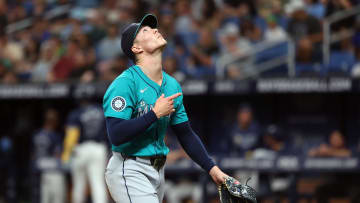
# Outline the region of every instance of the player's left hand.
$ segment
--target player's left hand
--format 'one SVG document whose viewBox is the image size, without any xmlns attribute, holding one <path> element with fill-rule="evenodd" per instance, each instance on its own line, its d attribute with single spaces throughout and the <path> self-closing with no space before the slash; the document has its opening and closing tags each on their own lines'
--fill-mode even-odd
<svg viewBox="0 0 360 203">
<path fill-rule="evenodd" d="M 219 185 L 223 184 L 226 178 L 229 177 L 228 175 L 223 172 L 216 166 L 214 166 L 210 171 L 209 173 L 213 180 L 217 185 Z"/>
</svg>

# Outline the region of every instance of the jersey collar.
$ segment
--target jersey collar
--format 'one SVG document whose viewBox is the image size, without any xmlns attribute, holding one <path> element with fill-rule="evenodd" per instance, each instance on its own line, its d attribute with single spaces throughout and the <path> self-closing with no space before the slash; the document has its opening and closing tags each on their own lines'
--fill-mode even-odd
<svg viewBox="0 0 360 203">
<path fill-rule="evenodd" d="M 135 65 L 131 67 L 133 67 L 133 68 L 142 79 L 148 84 L 154 88 L 158 90 L 159 90 L 163 87 L 164 87 L 166 83 L 166 80 L 165 75 L 163 70 L 162 73 L 163 78 L 161 86 L 160 86 L 155 82 L 148 77 L 141 69 L 138 65 Z"/>
</svg>

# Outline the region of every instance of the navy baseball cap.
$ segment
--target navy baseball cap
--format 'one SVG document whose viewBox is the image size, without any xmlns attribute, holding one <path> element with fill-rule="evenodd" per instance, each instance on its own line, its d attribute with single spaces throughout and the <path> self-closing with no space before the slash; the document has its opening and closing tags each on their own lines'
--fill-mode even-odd
<svg viewBox="0 0 360 203">
<path fill-rule="evenodd" d="M 148 26 L 152 28 L 157 28 L 158 24 L 158 22 L 156 16 L 152 14 L 146 14 L 139 23 L 132 23 L 125 28 L 122 33 L 121 46 L 122 49 L 125 54 L 134 62 L 135 62 L 135 55 L 132 51 L 131 49 L 133 45 L 134 40 L 139 30 L 142 26 Z"/>
</svg>

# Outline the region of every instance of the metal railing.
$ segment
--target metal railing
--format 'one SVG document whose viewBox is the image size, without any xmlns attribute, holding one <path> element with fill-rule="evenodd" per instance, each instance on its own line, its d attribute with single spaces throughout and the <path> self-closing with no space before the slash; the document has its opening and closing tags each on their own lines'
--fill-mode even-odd
<svg viewBox="0 0 360 203">
<path fill-rule="evenodd" d="M 323 52 L 323 64 L 328 65 L 330 61 L 330 56 L 331 52 L 330 47 L 332 43 L 338 42 L 342 40 L 350 37 L 354 35 L 354 30 L 341 31 L 337 33 L 331 33 L 330 29 L 332 24 L 340 21 L 347 18 L 360 14 L 360 5 L 350 9 L 346 10 L 337 12 L 326 18 L 323 23 L 323 48 L 322 46 Z"/>
<path fill-rule="evenodd" d="M 34 23 L 34 18 L 32 17 L 31 17 L 9 24 L 6 28 L 6 33 L 9 34 L 25 29 L 29 27 Z M 71 7 L 70 3 L 66 5 L 58 6 L 55 8 L 51 10 L 46 12 L 44 15 L 44 19 L 49 20 L 61 15 L 66 14 L 70 11 Z"/>
<path fill-rule="evenodd" d="M 286 64 L 288 69 L 288 77 L 295 77 L 295 45 L 292 39 L 287 38 L 281 41 L 269 42 L 261 42 L 255 45 L 247 52 L 241 56 L 236 56 L 226 55 L 222 57 L 216 62 L 217 76 L 219 78 L 224 78 L 225 76 L 226 67 L 229 65 L 234 64 L 239 68 L 246 66 L 251 66 L 253 71 L 242 77 L 241 79 L 245 79 L 257 76 L 258 75 L 263 72 L 279 66 L 279 65 Z M 266 61 L 259 63 L 255 63 L 257 54 L 280 45 L 286 42 L 287 48 L 287 53 L 283 55 L 276 56 Z M 242 60 L 246 60 L 246 62 L 238 62 Z"/>
</svg>

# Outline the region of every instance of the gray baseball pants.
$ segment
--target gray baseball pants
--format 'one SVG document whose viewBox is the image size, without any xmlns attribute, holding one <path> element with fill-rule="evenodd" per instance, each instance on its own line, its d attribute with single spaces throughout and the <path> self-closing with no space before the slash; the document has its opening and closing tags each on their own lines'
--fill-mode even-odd
<svg viewBox="0 0 360 203">
<path fill-rule="evenodd" d="M 158 171 L 153 167 L 148 159 L 136 158 L 136 160 L 125 158 L 118 152 L 114 152 L 107 166 L 105 174 L 105 180 L 113 200 L 117 203 L 162 203 L 164 195 L 164 188 L 165 184 L 164 173 L 164 166 Z"/>
</svg>

